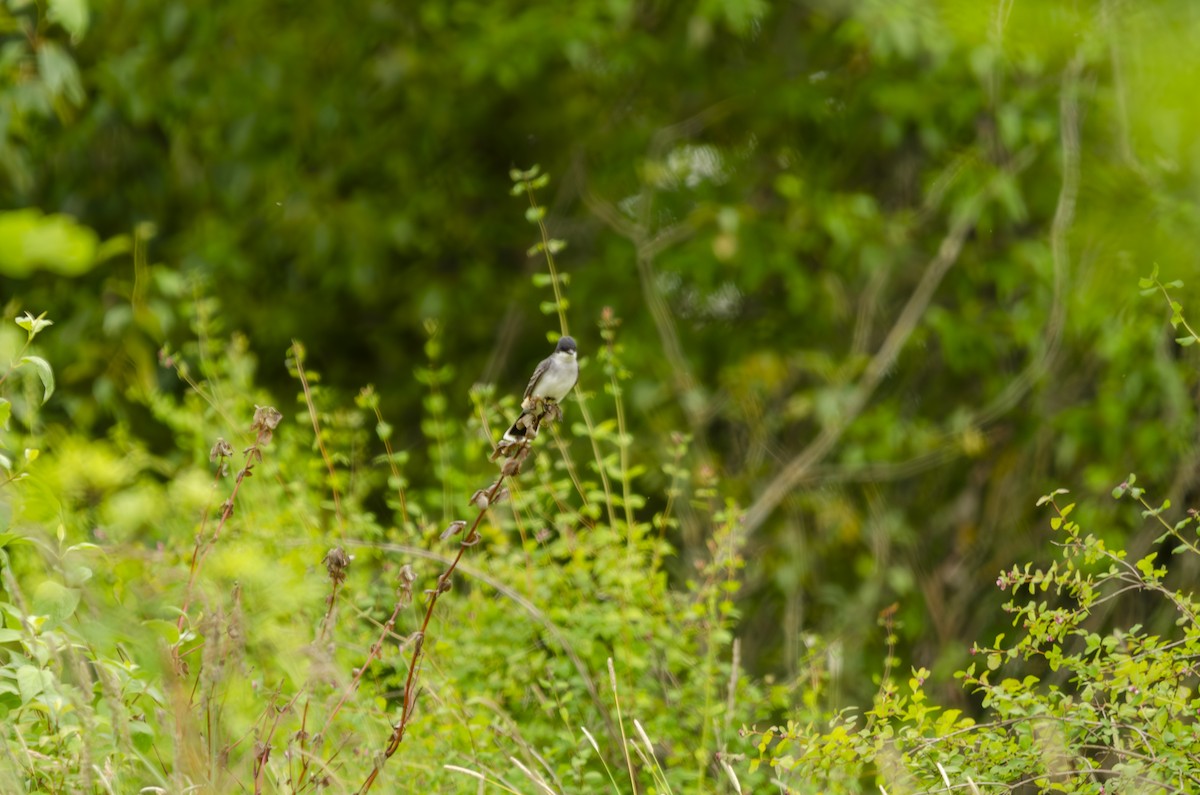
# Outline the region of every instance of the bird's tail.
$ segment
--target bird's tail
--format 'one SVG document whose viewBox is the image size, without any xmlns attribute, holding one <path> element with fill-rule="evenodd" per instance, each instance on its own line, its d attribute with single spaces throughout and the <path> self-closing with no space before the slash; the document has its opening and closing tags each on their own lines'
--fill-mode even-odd
<svg viewBox="0 0 1200 795">
<path fill-rule="evenodd" d="M 523 411 L 517 419 L 504 434 L 504 440 L 511 442 L 519 442 L 523 441 L 531 435 L 536 435 L 540 424 L 538 416 L 532 412 L 528 411 Z"/>
<path fill-rule="evenodd" d="M 491 460 L 495 460 L 526 441 L 536 436 L 539 430 L 541 415 L 532 411 L 524 410 L 505 433 L 496 447 Z"/>
</svg>

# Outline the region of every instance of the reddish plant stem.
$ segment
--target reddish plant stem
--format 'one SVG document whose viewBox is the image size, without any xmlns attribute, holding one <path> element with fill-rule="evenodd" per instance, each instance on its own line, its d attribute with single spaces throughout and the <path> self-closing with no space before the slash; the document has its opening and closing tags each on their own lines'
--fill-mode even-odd
<svg viewBox="0 0 1200 795">
<path fill-rule="evenodd" d="M 182 630 L 186 612 L 190 602 L 190 596 L 193 589 L 198 570 L 198 565 L 201 554 L 205 547 L 204 534 L 206 530 L 211 504 L 211 500 L 205 507 L 204 514 L 197 534 L 190 565 L 189 577 L 181 610 L 177 625 L 178 629 Z M 220 465 L 212 486 L 214 492 L 222 478 Z"/>
<path fill-rule="evenodd" d="M 182 631 L 185 621 L 196 577 L 208 554 L 219 538 L 222 530 L 233 512 L 233 507 L 243 481 L 251 470 L 253 457 L 248 454 L 246 466 L 237 474 L 234 488 L 227 502 L 222 505 L 221 518 L 210 539 L 198 543 L 193 555 L 191 570 L 179 618 L 177 622 L 177 628 Z M 257 449 L 255 445 L 251 450 Z"/>
<path fill-rule="evenodd" d="M 275 711 L 275 715 L 265 740 L 258 744 L 255 753 L 254 778 L 254 789 L 255 795 L 261 795 L 262 789 L 262 773 L 270 756 L 271 749 L 271 741 L 278 727 L 281 715 L 293 706 L 299 694 L 282 707 L 277 707 L 272 703 L 272 707 Z"/>
<path fill-rule="evenodd" d="M 245 464 L 237 474 L 235 485 L 230 496 L 221 506 L 221 518 L 210 539 L 203 541 L 203 530 L 208 514 L 206 510 L 193 554 L 191 569 L 177 625 L 181 639 L 170 649 L 176 675 L 183 676 L 185 669 L 181 659 L 180 648 L 196 577 L 207 556 L 219 538 L 221 532 L 233 514 L 237 496 L 244 480 L 252 474 L 254 463 L 263 461 L 262 448 L 271 441 L 275 429 L 282 420 L 282 415 L 271 406 L 257 406 L 249 429 L 256 434 L 255 442 L 244 450 Z M 212 460 L 218 461 L 218 478 L 222 472 L 226 459 L 233 454 L 233 448 L 224 440 L 219 438 L 211 453 Z"/>
<path fill-rule="evenodd" d="M 403 606 L 403 600 L 398 600 L 391 615 L 385 624 L 379 638 L 370 649 L 367 658 L 355 674 L 351 682 L 343 692 L 339 700 L 326 718 L 326 724 L 329 724 L 344 705 L 350 695 L 356 691 L 362 678 L 372 662 L 380 656 L 383 644 L 392 632 L 399 613 Z"/>
<path fill-rule="evenodd" d="M 470 528 L 464 535 L 457 554 L 446 569 L 437 579 L 437 585 L 431 592 L 425 615 L 420 629 L 415 636 L 404 690 L 402 714 L 399 723 L 395 726 L 383 755 L 378 761 L 358 791 L 360 795 L 369 791 L 378 776 L 383 764 L 395 754 L 404 738 L 406 730 L 415 710 L 418 671 L 422 658 L 427 629 L 440 595 L 449 589 L 448 585 L 454 572 L 467 549 L 475 543 L 477 529 L 500 490 L 506 475 L 502 473 L 495 483 L 484 494 L 487 503 L 479 512 Z M 383 636 L 372 650 L 382 646 Z M 396 616 L 393 612 L 392 623 Z"/>
<path fill-rule="evenodd" d="M 278 419 L 274 419 L 269 426 L 263 423 L 260 415 L 266 416 L 261 408 L 256 414 L 253 430 L 257 431 L 255 443 L 245 450 L 246 462 L 236 477 L 234 487 L 228 499 L 222 504 L 220 519 L 210 538 L 206 540 L 202 538 L 207 517 L 207 510 L 201 526 L 193 553 L 188 581 L 177 622 L 177 629 L 182 633 L 187 620 L 187 613 L 199 571 L 234 511 L 234 506 L 242 484 L 246 478 L 251 475 L 255 462 L 262 460 L 262 447 L 271 441 L 274 427 L 278 424 Z M 173 661 L 177 671 L 181 670 L 179 649 L 177 645 L 172 651 Z M 218 465 L 217 479 L 219 481 L 223 460 Z M 270 409 L 277 417 L 278 413 Z"/>
</svg>

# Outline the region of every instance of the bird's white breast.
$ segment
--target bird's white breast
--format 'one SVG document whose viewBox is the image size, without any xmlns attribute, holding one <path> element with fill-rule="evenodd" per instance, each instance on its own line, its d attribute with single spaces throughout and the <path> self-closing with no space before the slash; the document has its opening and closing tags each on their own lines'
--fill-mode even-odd
<svg viewBox="0 0 1200 795">
<path fill-rule="evenodd" d="M 576 382 L 578 374 L 578 364 L 576 358 L 570 354 L 563 352 L 557 352 L 552 355 L 552 361 L 551 365 L 539 380 L 534 390 L 533 394 L 540 397 L 547 398 L 557 401 L 561 399 L 569 392 Z"/>
</svg>

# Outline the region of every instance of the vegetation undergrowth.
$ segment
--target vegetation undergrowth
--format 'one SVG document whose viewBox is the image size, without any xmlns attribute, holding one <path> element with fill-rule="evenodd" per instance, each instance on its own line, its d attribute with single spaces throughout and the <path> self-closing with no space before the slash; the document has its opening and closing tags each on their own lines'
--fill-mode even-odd
<svg viewBox="0 0 1200 795">
<path fill-rule="evenodd" d="M 751 765 L 772 767 L 786 792 L 863 792 L 877 787 L 884 792 L 1196 792 L 1200 785 L 1200 607 L 1193 586 L 1200 563 L 1200 512 L 1193 508 L 1173 513 L 1170 499 L 1155 503 L 1132 473 L 1111 491 L 1114 499 L 1136 502 L 1146 527 L 1123 548 L 1076 523 L 1067 489 L 1056 489 L 1037 502 L 1050 510 L 1048 544 L 1060 554 L 1048 563 L 1015 565 L 998 574 L 996 588 L 1013 595 L 1001 609 L 1012 616 L 1014 631 L 971 646 L 972 664 L 956 674 L 981 710 L 975 717 L 934 703 L 926 689 L 930 670 L 912 666 L 905 678 L 895 652 L 894 608 L 880 616 L 890 654 L 871 708 L 822 711 L 821 691 L 829 681 L 828 665 L 813 665 L 801 709 L 788 723 L 746 733 L 757 741 L 759 754 Z M 1170 291 L 1182 287 L 1182 282 L 1161 283 L 1157 266 L 1138 283 L 1144 295 L 1162 294 L 1170 307 L 1172 327 L 1185 333 L 1175 341 L 1186 348 L 1199 340 Z"/>
<path fill-rule="evenodd" d="M 604 311 L 565 418 L 499 471 L 488 461 L 494 434 L 517 410 L 515 398 L 484 385 L 470 393 L 470 406 L 441 390 L 454 366 L 440 357 L 441 326 L 429 324 L 424 363 L 414 374 L 429 390 L 420 424 L 428 443 L 424 451 L 392 449 L 393 421 L 381 415 L 378 394 L 367 385 L 353 407 L 337 405 L 297 341 L 287 363 L 297 383 L 297 405 L 279 412 L 254 385 L 255 361 L 243 338 L 223 337 L 215 305 L 203 300 L 191 310 L 195 342 L 159 356 L 187 388 L 132 394 L 172 436 L 173 449 L 154 452 L 119 424 L 103 439 L 80 439 L 61 426 L 42 426 L 37 407 L 53 386 L 34 394 L 28 379 L 13 393 L 6 451 L 30 449 L 19 463 L 7 458 L 0 685 L 1 790 L 26 792 L 145 791 L 364 792 L 376 784 L 389 791 L 695 791 L 731 785 L 740 742 L 737 733 L 773 695 L 738 670 L 735 597 L 743 564 L 737 507 L 722 500 L 717 482 L 688 468 L 688 439 L 679 434 L 658 461 L 632 461 L 624 424 L 619 319 Z M 548 237 L 534 194 L 547 180 L 535 170 L 513 175 L 541 237 L 530 252 L 545 257 L 549 272 L 535 277 L 556 296 L 543 307 L 566 330 L 568 278 L 554 269 L 553 252 L 565 245 Z M 709 518 L 710 551 L 681 586 L 666 574 L 680 506 Z M 53 384 L 48 364 L 22 350 L 13 360 Z M 438 486 L 412 488 L 406 472 L 431 467 Z M 744 787 L 767 780 L 742 770 Z"/>
<path fill-rule="evenodd" d="M 376 785 L 389 791 L 552 793 L 963 791 L 1188 792 L 1200 785 L 1197 603 L 1185 585 L 1200 563 L 1196 511 L 1174 519 L 1169 502 L 1154 505 L 1131 474 L 1113 496 L 1138 502 L 1154 530 L 1133 556 L 1077 525 L 1060 489 L 1045 497 L 1058 561 L 1010 567 L 998 577 L 1016 632 L 972 647 L 976 660 L 958 675 L 978 709 L 941 708 L 926 692 L 928 669 L 902 665 L 896 650 L 896 612 L 879 618 L 888 653 L 871 708 L 830 711 L 825 697 L 837 656 L 819 643 L 795 684 L 741 670 L 737 600 L 748 542 L 740 511 L 678 433 L 651 458 L 634 457 L 627 423 L 620 318 L 604 308 L 581 346 L 581 378 L 559 421 L 497 466 L 489 461 L 496 433 L 518 410 L 515 393 L 482 384 L 465 397 L 445 393 L 454 367 L 442 357 L 443 326 L 431 322 L 417 379 L 426 387 L 422 449 L 394 449 L 394 423 L 369 384 L 352 406 L 340 404 L 296 341 L 286 361 L 297 385 L 296 403 L 280 412 L 255 385 L 256 362 L 242 337 L 223 334 L 216 306 L 201 300 L 190 307 L 194 342 L 159 356 L 185 389 L 137 389 L 129 395 L 171 434 L 170 449 L 152 448 L 119 422 L 101 439 L 84 438 L 43 419 L 40 406 L 54 396 L 54 370 L 34 349 L 50 320 L 26 314 L 0 333 L 5 361 L 0 556 L 0 787 L 6 792 L 364 792 Z M 541 309 L 567 333 L 569 279 L 554 263 L 565 242 L 550 238 L 536 194 L 548 180 L 536 169 L 513 172 L 514 194 L 526 197 L 545 269 L 534 282 L 552 293 Z M 705 555 L 678 562 L 673 545 L 685 516 L 707 541 Z M 1141 287 L 1165 295 L 1184 346 L 1197 339 L 1156 270 Z M 1144 624 L 1156 600 L 1165 603 L 1174 620 Z"/>
</svg>

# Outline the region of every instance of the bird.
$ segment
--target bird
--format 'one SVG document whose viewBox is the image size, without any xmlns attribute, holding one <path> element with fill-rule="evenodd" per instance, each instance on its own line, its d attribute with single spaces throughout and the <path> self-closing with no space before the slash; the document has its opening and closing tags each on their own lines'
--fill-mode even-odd
<svg viewBox="0 0 1200 795">
<path fill-rule="evenodd" d="M 578 381 L 579 368 L 577 358 L 577 348 L 575 340 L 569 336 L 563 336 L 558 341 L 552 354 L 537 365 L 524 392 L 522 403 L 522 412 L 506 432 L 497 448 L 497 453 L 525 440 L 530 430 L 536 431 L 542 417 L 547 413 L 546 404 L 556 404 L 568 394 Z"/>
</svg>

